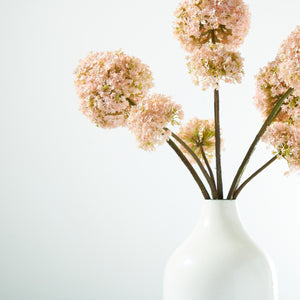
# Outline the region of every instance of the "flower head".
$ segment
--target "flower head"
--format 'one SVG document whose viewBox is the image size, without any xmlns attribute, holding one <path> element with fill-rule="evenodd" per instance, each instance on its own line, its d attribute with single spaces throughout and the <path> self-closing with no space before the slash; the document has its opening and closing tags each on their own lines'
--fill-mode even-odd
<svg viewBox="0 0 300 300">
<path fill-rule="evenodd" d="M 239 52 L 227 50 L 225 46 L 220 44 L 207 44 L 200 49 L 192 53 L 188 58 L 188 63 L 187 63 L 189 71 L 192 77 L 193 82 L 197 85 L 199 84 L 199 80 L 201 80 L 203 89 L 207 89 L 210 85 L 213 89 L 214 88 L 218 89 L 218 83 L 221 79 L 228 83 L 240 83 L 244 73 L 243 68 L 243 59 Z"/>
<path fill-rule="evenodd" d="M 259 73 L 256 77 L 257 80 L 256 85 L 256 94 L 254 98 L 256 106 L 262 113 L 265 118 L 267 118 L 274 106 L 281 96 L 283 96 L 289 88 L 285 82 L 279 77 L 279 67 L 280 62 L 276 60 L 269 63 L 265 67 L 260 69 Z M 282 108 L 275 120 L 278 121 L 292 123 L 300 121 L 300 105 L 299 98 L 292 93 L 285 101 L 282 106 Z"/>
<path fill-rule="evenodd" d="M 161 145 L 169 139 L 171 132 L 165 129 L 168 124 L 173 125 L 178 125 L 183 117 L 183 112 L 181 106 L 172 101 L 169 97 L 159 94 L 154 94 L 147 97 L 136 106 L 132 108 L 128 120 L 128 127 L 135 135 L 139 148 L 146 150 L 155 150 L 155 145 Z"/>
<path fill-rule="evenodd" d="M 248 7 L 242 0 L 183 0 L 179 5 L 175 12 L 174 33 L 177 38 L 180 42 L 182 46 L 186 51 L 191 52 L 201 47 L 208 42 L 225 44 L 232 48 L 236 48 L 242 44 L 250 26 L 250 15 Z"/>
<path fill-rule="evenodd" d="M 152 75 L 147 65 L 143 64 L 138 58 L 126 55 L 122 50 L 116 51 L 95 53 L 91 52 L 85 59 L 80 61 L 78 66 L 75 70 L 75 79 L 74 81 L 77 93 L 80 99 L 80 110 L 95 124 L 103 128 L 112 128 L 126 125 L 126 120 L 128 117 L 131 106 L 140 102 L 146 95 L 149 89 L 153 86 Z"/>
<path fill-rule="evenodd" d="M 213 158 L 215 147 L 215 128 L 213 120 L 201 120 L 195 117 L 186 124 L 180 128 L 178 135 L 195 153 L 202 160 L 202 154 L 201 147 L 203 147 L 204 152 L 209 162 Z M 195 163 L 195 161 L 186 150 L 183 146 L 180 145 L 181 150 L 186 154 L 191 163 Z"/>
<path fill-rule="evenodd" d="M 278 156 L 285 159 L 287 161 L 291 171 L 300 171 L 300 131 L 299 127 L 285 123 L 279 122 L 275 122 L 269 126 L 266 132 L 263 137 L 263 141 L 272 145 L 275 149 L 275 153 L 278 153 Z"/>
<path fill-rule="evenodd" d="M 279 69 L 279 74 L 281 78 L 285 81 L 287 85 L 295 89 L 294 94 L 300 97 L 300 27 L 299 24 L 296 28 L 282 44 L 278 53 L 278 59 L 280 60 Z"/>
</svg>

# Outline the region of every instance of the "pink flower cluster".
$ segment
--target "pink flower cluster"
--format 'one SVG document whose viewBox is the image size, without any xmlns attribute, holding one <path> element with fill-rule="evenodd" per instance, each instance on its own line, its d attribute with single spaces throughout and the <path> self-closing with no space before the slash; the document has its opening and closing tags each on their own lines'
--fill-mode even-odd
<svg viewBox="0 0 300 300">
<path fill-rule="evenodd" d="M 248 7 L 242 0 L 183 0 L 175 12 L 176 20 L 175 18 L 174 31 L 175 35 L 185 50 L 192 54 L 188 57 L 188 68 L 194 83 L 198 84 L 201 77 L 204 90 L 210 86 L 217 89 L 219 81 L 223 80 L 228 83 L 240 83 L 243 73 L 243 60 L 239 52 L 234 52 L 235 49 L 242 44 L 249 30 L 250 24 L 250 15 Z"/>
<path fill-rule="evenodd" d="M 174 33 L 184 49 L 189 52 L 192 52 L 208 42 L 226 44 L 231 48 L 235 48 L 239 46 L 243 43 L 244 39 L 248 32 L 250 25 L 250 15 L 248 7 L 242 0 L 183 0 L 175 12 Z"/>
<path fill-rule="evenodd" d="M 143 64 L 138 58 L 126 55 L 122 50 L 116 51 L 95 53 L 91 52 L 85 59 L 80 61 L 78 66 L 75 71 L 75 85 L 77 93 L 80 99 L 80 110 L 94 123 L 98 126 L 104 128 L 114 128 L 120 126 L 125 126 L 130 110 L 131 106 L 140 102 L 146 95 L 148 91 L 153 85 L 152 75 L 147 65 Z"/>
<path fill-rule="evenodd" d="M 258 108 L 263 114 L 265 118 L 269 115 L 275 104 L 285 93 L 290 88 L 294 89 L 293 93 L 286 99 L 281 108 L 280 112 L 263 137 L 263 141 L 272 145 L 279 156 L 286 159 L 291 170 L 300 170 L 300 26 L 298 26 L 282 44 L 275 60 L 269 63 L 266 67 L 262 68 L 257 76 L 257 83 L 255 101 Z"/>
<path fill-rule="evenodd" d="M 148 151 L 155 150 L 155 145 L 161 145 L 169 139 L 171 132 L 165 129 L 168 124 L 173 125 L 178 125 L 183 117 L 183 112 L 181 106 L 172 101 L 169 97 L 159 94 L 153 94 L 144 99 L 136 106 L 132 108 L 128 121 L 128 127 L 131 132 L 135 134 L 138 145 L 141 148 Z"/>
<path fill-rule="evenodd" d="M 261 111 L 264 118 L 267 118 L 274 106 L 278 99 L 287 91 L 289 87 L 283 80 L 280 76 L 279 69 L 280 61 L 276 60 L 271 62 L 266 66 L 260 69 L 259 73 L 256 77 L 257 80 L 256 85 L 256 94 L 254 98 L 257 108 Z M 300 121 L 300 113 L 299 98 L 292 93 L 285 101 L 280 112 L 275 120 L 278 121 L 292 123 Z"/>
<path fill-rule="evenodd" d="M 278 60 L 282 62 L 279 65 L 279 73 L 281 78 L 285 81 L 287 85 L 295 89 L 294 95 L 300 96 L 300 37 L 300 26 L 297 26 L 296 28 L 282 44 L 279 51 L 278 56 Z"/>
<path fill-rule="evenodd" d="M 282 158 L 286 159 L 290 168 L 290 171 L 300 171 L 300 133 L 299 126 L 297 126 L 282 122 L 274 122 L 267 130 L 267 131 L 263 137 L 263 141 L 270 144 L 275 147 L 276 153 Z"/>
<path fill-rule="evenodd" d="M 215 128 L 213 120 L 201 120 L 195 117 L 183 126 L 181 126 L 178 135 L 196 154 L 200 159 L 204 159 L 203 158 L 201 150 L 201 145 L 209 162 L 213 158 L 215 149 Z M 180 145 L 181 150 L 187 155 L 187 157 L 191 163 L 195 163 L 195 161 L 192 157 L 186 150 L 183 146 Z"/>
<path fill-rule="evenodd" d="M 135 134 L 139 147 L 145 150 L 154 150 L 156 144 L 162 144 L 169 139 L 171 132 L 164 128 L 169 124 L 174 125 L 178 125 L 183 117 L 183 113 L 181 106 L 171 101 L 170 97 L 158 94 L 148 95 L 149 89 L 153 86 L 152 75 L 148 67 L 137 58 L 125 54 L 121 51 L 111 51 L 113 52 L 90 53 L 85 60 L 81 60 L 75 71 L 75 85 L 77 93 L 80 99 L 80 110 L 93 122 L 98 126 L 104 128 L 112 128 L 120 126 L 126 126 Z"/>
<path fill-rule="evenodd" d="M 197 85 L 202 81 L 202 86 L 204 90 L 210 86 L 215 89 L 218 89 L 218 84 L 221 79 L 228 83 L 240 83 L 242 79 L 242 75 L 244 74 L 243 67 L 243 59 L 239 52 L 227 50 L 225 46 L 221 44 L 206 44 L 206 45 L 195 51 L 188 57 L 188 62 L 187 64 L 190 75 L 191 74 L 193 82 Z"/>
</svg>

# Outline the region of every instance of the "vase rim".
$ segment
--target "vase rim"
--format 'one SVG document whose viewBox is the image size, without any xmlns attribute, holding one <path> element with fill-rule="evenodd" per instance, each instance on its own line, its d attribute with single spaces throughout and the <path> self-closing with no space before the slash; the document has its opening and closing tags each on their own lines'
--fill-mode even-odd
<svg viewBox="0 0 300 300">
<path fill-rule="evenodd" d="M 205 201 L 236 201 L 236 199 L 205 199 Z"/>
</svg>

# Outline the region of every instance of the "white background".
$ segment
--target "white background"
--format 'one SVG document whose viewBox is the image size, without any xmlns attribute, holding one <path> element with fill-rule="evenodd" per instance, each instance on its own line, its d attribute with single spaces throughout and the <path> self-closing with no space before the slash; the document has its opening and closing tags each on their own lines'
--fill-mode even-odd
<svg viewBox="0 0 300 300">
<path fill-rule="evenodd" d="M 170 254 L 192 229 L 199 217 L 203 200 L 196 185 L 182 164 L 165 144 L 152 154 L 136 148 L 134 138 L 126 129 L 106 130 L 97 128 L 79 113 L 73 82 L 73 71 L 79 59 L 85 57 L 90 50 L 97 51 L 123 49 L 129 54 L 137 56 L 150 66 L 153 72 L 156 86 L 154 91 L 171 95 L 175 101 L 183 105 L 187 120 L 195 115 L 201 118 L 212 118 L 212 91 L 202 92 L 200 87 L 193 86 L 185 66 L 185 54 L 172 34 L 173 12 L 178 4 L 177 0 L 54 1 L 30 0 L 1 0 L 0 5 L 1 59 L 0 183 L 0 300 L 71 300 L 116 299 L 145 300 L 162 299 L 162 280 L 164 267 Z M 223 155 L 225 184 L 226 190 L 244 154 L 263 121 L 253 104 L 254 76 L 262 66 L 273 59 L 281 42 L 299 22 L 299 0 L 251 0 L 252 26 L 241 52 L 245 59 L 246 75 L 241 85 L 220 85 L 222 127 L 226 150 Z M 278 272 L 281 300 L 296 300 L 300 298 L 299 177 L 282 175 L 288 168 L 283 160 L 274 164 L 247 187 L 240 195 L 239 204 L 242 218 L 248 230 L 255 239 L 272 257 Z M 271 157 L 271 150 L 262 145 L 257 148 L 247 174 L 259 167 Z"/>
</svg>

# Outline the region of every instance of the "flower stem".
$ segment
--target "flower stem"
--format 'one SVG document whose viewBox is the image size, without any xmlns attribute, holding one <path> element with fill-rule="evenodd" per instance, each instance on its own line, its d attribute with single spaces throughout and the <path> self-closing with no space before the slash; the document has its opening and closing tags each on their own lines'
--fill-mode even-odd
<svg viewBox="0 0 300 300">
<path fill-rule="evenodd" d="M 212 44 L 215 44 L 216 43 L 216 39 L 215 32 L 213 29 L 211 32 L 211 36 Z"/>
<path fill-rule="evenodd" d="M 201 180 L 193 167 L 185 156 L 177 146 L 170 138 L 167 142 L 176 153 L 188 169 L 192 175 L 199 187 L 205 199 L 210 199 L 210 196 L 207 191 L 202 181 Z"/>
<path fill-rule="evenodd" d="M 182 145 L 186 150 L 193 158 L 198 165 L 200 169 L 205 177 L 210 187 L 213 197 L 213 198 L 217 198 L 217 191 L 214 182 L 213 178 L 210 177 L 202 163 L 199 158 L 191 148 L 178 136 L 174 133 L 172 131 L 172 137 Z"/>
<path fill-rule="evenodd" d="M 215 134 L 216 144 L 215 151 L 216 161 L 217 185 L 218 199 L 223 199 L 223 186 L 222 179 L 221 158 L 221 148 L 220 127 L 220 118 L 219 111 L 220 113 L 219 100 L 219 92 L 216 88 L 214 91 L 214 107 L 215 127 Z"/>
<path fill-rule="evenodd" d="M 271 158 L 271 159 L 255 172 L 238 187 L 240 188 L 237 188 L 233 196 L 233 200 L 234 198 L 235 200 L 241 191 L 246 185 L 248 183 L 256 176 L 261 172 L 267 167 L 275 161 L 278 157 L 276 154 L 275 156 Z"/>
<path fill-rule="evenodd" d="M 132 99 L 127 98 L 125 99 L 129 102 L 130 106 L 136 106 L 136 103 L 131 100 Z"/>
<path fill-rule="evenodd" d="M 294 89 L 293 88 L 289 88 L 285 94 L 280 97 L 278 101 L 277 101 L 270 114 L 263 124 L 251 145 L 242 162 L 235 176 L 228 194 L 227 199 L 233 199 L 233 196 L 240 182 L 241 178 L 250 159 L 250 158 L 254 151 L 258 142 L 265 132 L 267 128 L 273 121 L 281 110 L 281 106 L 286 98 L 292 93 Z"/>
<path fill-rule="evenodd" d="M 213 188 L 214 194 L 213 192 L 213 196 L 216 200 L 218 197 L 217 191 L 216 189 L 216 185 L 213 172 L 208 161 L 207 157 L 203 148 L 202 144 L 200 144 L 200 150 L 205 163 L 207 168 L 210 175 L 211 181 L 212 179 Z"/>
</svg>

